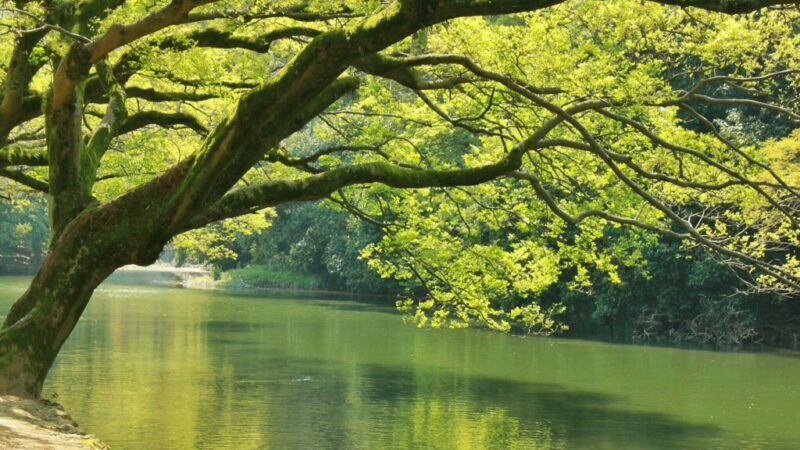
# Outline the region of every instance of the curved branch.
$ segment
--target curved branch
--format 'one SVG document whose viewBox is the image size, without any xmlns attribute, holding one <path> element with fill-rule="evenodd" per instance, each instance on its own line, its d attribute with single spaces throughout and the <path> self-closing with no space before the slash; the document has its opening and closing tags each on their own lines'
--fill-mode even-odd
<svg viewBox="0 0 800 450">
<path fill-rule="evenodd" d="M 431 54 L 405 57 L 401 58 L 376 54 L 362 58 L 355 62 L 353 66 L 366 73 L 384 78 L 391 79 L 411 89 L 431 89 L 430 85 L 435 82 L 422 80 L 421 75 L 411 68 L 422 66 L 447 65 L 458 65 L 479 76 L 483 71 L 468 57 L 450 54 Z M 562 89 L 555 87 L 541 87 L 525 86 L 533 92 L 540 94 L 554 94 L 561 93 Z M 456 84 L 473 81 L 470 77 L 456 76 L 448 84 Z"/>
<path fill-rule="evenodd" d="M 755 159 L 745 152 L 732 142 L 724 137 L 710 120 L 690 106 L 685 103 L 680 103 L 679 106 L 686 110 L 708 128 L 715 137 L 729 148 L 748 162 L 763 169 L 769 173 L 773 179 L 785 189 L 793 194 L 796 198 L 800 198 L 800 194 L 787 183 L 769 166 Z"/>
<path fill-rule="evenodd" d="M 27 120 L 31 112 L 40 112 L 30 107 L 26 94 L 33 76 L 41 64 L 33 64 L 30 60 L 31 53 L 39 42 L 46 35 L 46 30 L 19 36 L 16 41 L 9 60 L 5 69 L 6 75 L 3 81 L 3 90 L 0 99 L 0 143 L 4 142 L 8 135 L 15 126 Z"/>
<path fill-rule="evenodd" d="M 767 186 L 775 188 L 787 188 L 790 193 L 794 195 L 795 191 L 789 186 L 785 184 L 759 183 L 749 179 L 743 175 L 697 150 L 669 142 L 654 133 L 641 123 L 627 117 L 612 112 L 605 109 L 599 109 L 597 112 L 613 120 L 632 127 L 649 139 L 654 144 L 676 152 L 690 155 L 697 158 L 706 164 L 724 173 L 754 190 L 771 204 L 790 217 L 792 216 L 780 205 L 780 203 L 765 191 L 761 186 Z"/>
<path fill-rule="evenodd" d="M 204 135 L 208 134 L 208 129 L 193 115 L 186 113 L 167 113 L 156 111 L 144 111 L 130 115 L 121 125 L 119 131 L 119 135 L 126 134 L 150 125 L 155 125 L 164 128 L 171 128 L 178 125 L 191 129 L 199 134 Z"/>
<path fill-rule="evenodd" d="M 666 236 L 683 240 L 691 237 L 689 234 L 679 233 L 666 229 L 629 217 L 619 216 L 597 209 L 585 210 L 575 215 L 573 215 L 561 208 L 550 192 L 546 190 L 540 180 L 534 174 L 519 171 L 515 171 L 510 174 L 513 178 L 524 180 L 529 182 L 537 194 L 545 203 L 550 210 L 560 218 L 569 224 L 576 225 L 582 221 L 590 217 L 596 217 L 620 224 L 634 226 L 652 232 Z"/>
<path fill-rule="evenodd" d="M 384 162 L 367 163 L 335 169 L 319 174 L 295 180 L 282 180 L 265 183 L 232 191 L 224 196 L 207 211 L 191 220 L 186 230 L 203 226 L 210 222 L 236 216 L 286 202 L 315 200 L 325 198 L 344 187 L 356 184 L 379 183 L 398 188 L 417 188 L 476 185 L 496 178 L 516 169 L 522 162 L 517 158 L 508 157 L 496 163 L 476 168 L 456 170 L 416 170 Z"/>
<path fill-rule="evenodd" d="M 205 210 L 192 217 L 181 231 L 201 227 L 208 223 L 243 214 L 290 201 L 314 200 L 326 197 L 345 186 L 367 183 L 382 183 L 389 186 L 410 188 L 460 186 L 477 184 L 499 177 L 519 168 L 524 154 L 529 150 L 536 148 L 550 132 L 565 120 L 563 116 L 555 115 L 530 136 L 510 150 L 506 157 L 495 163 L 475 168 L 455 170 L 422 170 L 405 167 L 386 162 L 369 163 L 339 168 L 297 180 L 280 180 L 235 190 L 227 193 Z M 606 101 L 588 101 L 574 105 L 567 110 L 571 113 L 577 113 L 606 106 Z"/>
<path fill-rule="evenodd" d="M 77 83 L 85 79 L 91 65 L 96 64 L 112 51 L 136 40 L 172 25 L 180 23 L 186 20 L 190 11 L 199 6 L 210 3 L 217 0 L 173 0 L 170 4 L 149 14 L 137 21 L 127 25 L 115 25 L 109 28 L 103 35 L 89 43 L 75 43 L 68 54 L 59 65 L 54 76 L 52 100 L 50 106 L 50 110 L 56 110 L 67 104 L 73 94 L 73 89 Z"/>
<path fill-rule="evenodd" d="M 258 20 L 277 18 L 285 18 L 302 22 L 311 22 L 364 17 L 364 14 L 359 13 L 355 13 L 349 10 L 345 10 L 338 12 L 322 13 L 305 11 L 306 5 L 301 4 L 294 7 L 278 10 L 260 12 L 228 10 L 214 11 L 203 13 L 191 14 L 186 21 L 188 23 L 224 19 L 240 19 L 246 22 Z"/>
<path fill-rule="evenodd" d="M 665 102 L 665 105 L 678 105 L 687 100 L 696 100 L 704 103 L 718 105 L 738 105 L 749 106 L 768 110 L 786 115 L 795 121 L 800 121 L 800 114 L 788 108 L 778 105 L 745 98 L 718 98 L 696 93 L 693 93 L 682 96 L 680 100 L 676 100 L 672 102 Z"/>
<path fill-rule="evenodd" d="M 648 170 L 636 163 L 630 155 L 610 151 L 606 150 L 608 154 L 615 161 L 625 164 L 641 176 L 645 178 L 668 183 L 681 187 L 690 188 L 703 191 L 721 190 L 731 186 L 747 186 L 753 188 L 764 186 L 775 188 L 780 186 L 773 183 L 763 182 L 746 179 L 733 179 L 714 184 L 678 178 L 669 175 L 661 172 L 653 172 Z M 576 149 L 597 154 L 590 145 L 565 139 L 553 139 L 540 142 L 537 148 L 558 147 L 564 147 Z M 777 202 L 773 206 L 779 208 L 783 208 Z M 771 196 L 767 199 L 772 201 Z"/>
<path fill-rule="evenodd" d="M 753 267 L 758 269 L 782 283 L 796 290 L 800 290 L 800 279 L 792 273 L 746 254 L 726 248 L 698 232 L 689 222 L 682 218 L 663 202 L 647 191 L 635 182 L 622 171 L 603 147 L 587 129 L 576 119 L 570 113 L 532 93 L 527 96 L 541 106 L 562 118 L 576 129 L 584 139 L 593 149 L 619 180 L 625 184 L 635 193 L 652 206 L 661 212 L 677 226 L 685 230 L 691 239 L 721 254 L 735 258 Z"/>
</svg>

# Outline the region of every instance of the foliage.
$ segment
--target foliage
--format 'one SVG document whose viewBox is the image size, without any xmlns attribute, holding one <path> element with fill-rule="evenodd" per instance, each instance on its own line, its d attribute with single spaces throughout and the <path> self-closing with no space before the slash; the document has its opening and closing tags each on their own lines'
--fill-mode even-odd
<svg viewBox="0 0 800 450">
<path fill-rule="evenodd" d="M 337 246 L 319 239 L 329 234 L 310 227 L 283 252 L 296 270 L 336 273 L 343 285 L 355 280 L 336 259 L 367 243 L 362 257 L 383 276 L 398 280 L 407 290 L 400 305 L 423 326 L 474 326 L 547 333 L 563 328 L 555 317 L 565 306 L 545 296 L 556 285 L 589 290 L 597 273 L 617 285 L 659 238 L 708 247 L 755 290 L 791 297 L 800 294 L 800 187 L 796 186 L 797 161 L 783 150 L 797 141 L 800 47 L 797 0 L 586 0 L 523 2 L 517 0 L 273 1 L 212 0 L 43 2 L 18 2 L 0 11 L 0 56 L 6 67 L 0 104 L 0 177 L 48 196 L 51 245 L 35 281 L 6 317 L 0 344 L 0 391 L 38 396 L 44 376 L 96 287 L 112 270 L 127 264 L 149 265 L 170 240 L 184 257 L 227 268 L 251 246 L 237 247 L 269 223 L 268 210 L 286 203 L 329 198 L 380 230 Z M 288 271 L 257 255 L 273 274 Z M 727 310 L 708 306 L 697 317 Z"/>
<path fill-rule="evenodd" d="M 722 141 L 710 137 L 704 125 L 677 104 L 655 110 L 636 106 L 674 98 L 674 88 L 690 89 L 708 75 L 746 76 L 755 72 L 787 69 L 797 60 L 782 38 L 793 34 L 792 19 L 779 13 L 754 19 L 691 14 L 650 4 L 572 2 L 508 22 L 482 18 L 463 19 L 426 38 L 425 54 L 466 54 L 481 62 L 481 68 L 517 78 L 531 86 L 559 86 L 560 103 L 569 104 L 590 96 L 619 101 L 635 119 L 654 128 L 656 134 L 679 145 L 696 148 L 709 155 L 718 155 L 748 176 L 768 183 L 772 176 L 755 164 L 734 160 L 726 140 L 746 135 L 743 151 L 756 160 L 765 160 L 788 185 L 796 185 L 797 162 L 770 140 L 761 148 L 760 140 L 782 135 L 789 123 L 776 126 L 773 115 L 752 115 L 756 107 L 700 105 L 711 120 L 722 117 Z M 389 229 L 380 243 L 368 246 L 362 254 L 382 276 L 419 282 L 426 294 L 420 299 L 418 290 L 398 304 L 422 325 L 458 327 L 477 323 L 502 331 L 514 327 L 547 334 L 564 327 L 554 317 L 565 305 L 546 299 L 556 282 L 581 291 L 604 278 L 611 287 L 621 283 L 620 271 L 648 264 L 641 252 L 657 245 L 657 237 L 634 231 L 622 231 L 614 221 L 591 217 L 575 227 L 558 220 L 525 180 L 505 179 L 473 187 L 417 190 L 411 193 L 376 186 L 353 202 Z M 365 118 L 348 119 L 348 127 L 359 126 L 359 131 L 345 137 L 351 142 L 382 141 L 381 150 L 400 163 L 430 167 L 469 167 L 496 159 L 506 143 L 525 135 L 527 123 L 541 123 L 539 112 L 519 103 L 519 99 L 482 83 L 466 84 L 446 94 L 415 101 L 382 80 L 375 80 L 347 110 L 360 112 Z M 731 248 L 746 248 L 749 254 L 764 254 L 770 243 L 780 242 L 783 270 L 797 271 L 791 249 L 798 246 L 796 229 L 758 193 L 736 186 L 720 190 L 704 190 L 652 178 L 641 180 L 643 189 L 661 196 L 674 208 L 687 210 L 690 223 Z M 654 225 L 663 223 L 665 213 L 647 204 L 589 151 L 568 146 L 529 152 L 529 167 L 564 212 L 598 210 Z M 603 144 L 618 151 L 623 172 L 699 180 L 711 185 L 724 182 L 722 175 L 699 161 L 653 145 L 648 137 L 629 132 L 628 127 L 600 115 L 587 118 L 584 125 L 602 138 Z M 729 91 L 721 93 L 714 85 L 703 93 L 723 97 L 742 93 L 725 83 Z M 797 82 L 775 82 L 774 92 L 793 92 Z M 336 132 L 321 124 L 315 135 L 335 139 Z M 334 167 L 341 160 L 319 159 L 323 167 Z M 633 155 L 639 158 L 638 167 L 623 165 Z M 462 129 L 455 133 L 448 131 L 455 117 Z M 700 303 L 689 296 L 684 303 L 695 306 Z M 681 289 L 703 289 L 683 282 Z M 773 58 L 777 47 L 786 59 Z M 441 80 L 453 73 L 436 72 Z M 667 286 L 654 281 L 651 289 Z"/>
<path fill-rule="evenodd" d="M 364 247 L 379 240 L 382 234 L 373 226 L 358 220 L 341 210 L 324 203 L 292 204 L 279 207 L 271 227 L 253 235 L 240 237 L 237 245 L 247 249 L 247 253 L 241 255 L 239 261 L 245 264 L 263 265 L 266 271 L 299 273 L 312 277 L 317 288 L 388 295 L 399 291 L 398 284 L 384 280 L 368 269 L 366 262 L 360 258 L 359 253 Z"/>
<path fill-rule="evenodd" d="M 237 239 L 251 235 L 269 226 L 273 213 L 270 209 L 262 212 L 236 217 L 179 235 L 173 241 L 173 245 L 176 255 L 176 265 L 180 266 L 187 262 L 199 264 L 208 264 L 218 269 L 226 269 L 236 266 L 241 250 L 237 245 Z"/>
<path fill-rule="evenodd" d="M 0 273 L 30 273 L 37 269 L 43 259 L 46 250 L 49 233 L 45 204 L 40 197 L 23 196 L 5 201 L 0 201 Z"/>
<path fill-rule="evenodd" d="M 312 274 L 299 272 L 287 271 L 277 271 L 265 266 L 254 265 L 243 268 L 230 270 L 224 273 L 221 280 L 223 284 L 233 286 L 240 282 L 247 286 L 263 288 L 290 289 L 299 289 L 303 290 L 318 289 L 324 287 L 322 280 Z"/>
<path fill-rule="evenodd" d="M 177 262 L 208 263 L 220 271 L 248 263 L 321 276 L 331 288 L 364 291 L 396 291 L 400 287 L 375 281 L 361 265 L 364 260 L 385 279 L 395 279 L 407 287 L 399 305 L 422 325 L 459 326 L 478 324 L 505 331 L 515 328 L 546 334 L 566 327 L 554 318 L 565 306 L 544 298 L 556 283 L 586 291 L 602 273 L 613 286 L 621 282 L 620 272 L 646 263 L 641 253 L 658 239 L 635 230 L 623 231 L 613 219 L 590 217 L 575 226 L 559 220 L 530 181 L 531 175 L 555 200 L 555 207 L 571 214 L 593 209 L 662 229 L 670 218 L 619 177 L 597 153 L 568 145 L 582 137 L 575 127 L 559 126 L 550 132 L 549 139 L 567 141 L 528 151 L 522 170 L 528 177 L 511 177 L 472 187 L 421 189 L 412 193 L 380 186 L 339 191 L 339 200 L 375 219 L 380 232 L 367 232 L 326 208 L 287 207 L 277 230 L 262 232 L 273 216 L 268 212 L 230 219 L 173 238 Z M 694 92 L 714 98 L 790 99 L 798 89 L 796 77 L 769 77 L 754 84 L 737 79 L 793 69 L 798 61 L 794 11 L 765 11 L 753 16 L 727 16 L 645 3 L 575 0 L 537 11 L 510 16 L 466 17 L 428 28 L 390 47 L 397 55 L 465 55 L 485 70 L 547 92 L 549 104 L 570 105 L 588 98 L 604 99 L 615 111 L 641 124 L 660 138 L 717 159 L 741 176 L 770 184 L 772 176 L 760 166 L 735 155 L 738 150 L 755 161 L 766 161 L 788 185 L 797 185 L 795 159 L 790 156 L 792 122 L 777 110 L 750 103 L 721 105 L 685 97 Z M 543 123 L 549 108 L 537 99 L 533 105 L 506 84 L 471 73 L 467 66 L 434 64 L 412 75 L 427 82 L 466 79 L 442 90 L 410 89 L 398 77 L 357 64 L 351 72 L 366 71 L 357 93 L 345 97 L 267 156 L 244 176 L 242 185 L 382 160 L 414 168 L 460 169 L 494 162 Z M 270 77 L 304 46 L 302 39 L 277 39 L 258 46 L 261 38 L 295 23 L 290 17 L 256 23 L 243 15 L 227 22 L 207 21 L 217 40 L 193 31 L 156 34 L 155 39 L 136 42 L 112 60 L 117 70 L 133 67 L 125 82 L 142 90 L 186 92 L 162 102 L 152 98 L 127 98 L 128 115 L 151 110 L 182 115 L 188 101 L 202 110 L 202 123 L 221 122 L 238 94 L 231 86 L 256 86 L 252 81 Z M 718 213 L 696 227 L 703 235 L 729 249 L 756 256 L 777 255 L 776 264 L 788 273 L 797 273 L 798 265 L 789 248 L 797 248 L 797 229 L 757 191 L 735 184 L 723 189 L 698 189 L 669 180 L 688 180 L 706 185 L 725 183 L 731 175 L 691 155 L 681 155 L 608 115 L 584 113 L 581 124 L 605 147 L 614 150 L 621 173 L 674 209 L 698 204 Z M 169 133 L 154 133 L 151 128 L 135 129 L 113 143 L 92 192 L 99 200 L 114 198 L 136 184 L 150 179 L 204 145 L 202 137 L 185 121 Z M 309 13 L 367 14 L 379 5 L 375 2 L 310 2 L 302 8 Z M 133 1 L 95 20 L 89 27 L 96 33 L 140 16 L 148 7 Z M 255 15 L 288 7 L 290 3 L 229 4 L 228 9 Z M 64 48 L 65 37 L 52 33 L 35 50 L 41 54 Z M 742 265 L 763 286 L 786 289 L 773 278 Z M 33 87 L 45 87 L 53 69 L 46 65 L 31 81 Z M 88 127 L 97 127 L 101 115 L 97 105 L 87 105 Z M 311 36 L 335 27 L 335 23 L 313 22 Z M 769 251 L 772 242 L 781 242 L 782 252 Z M 714 76 L 732 77 L 724 82 L 708 82 Z M 23 131 L 32 132 L 38 124 L 34 120 Z M 231 38 L 242 44 L 227 48 Z"/>
</svg>

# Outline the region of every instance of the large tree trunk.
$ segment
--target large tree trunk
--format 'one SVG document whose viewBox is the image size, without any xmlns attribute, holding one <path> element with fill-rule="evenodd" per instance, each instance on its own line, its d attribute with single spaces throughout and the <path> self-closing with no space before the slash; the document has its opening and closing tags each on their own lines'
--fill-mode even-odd
<svg viewBox="0 0 800 450">
<path fill-rule="evenodd" d="M 59 351 L 78 321 L 94 290 L 117 266 L 117 258 L 102 255 L 100 247 L 92 237 L 67 232 L 52 248 L 27 291 L 12 307 L 0 333 L 0 393 L 35 398 L 40 395 L 45 378 Z"/>
<path fill-rule="evenodd" d="M 0 331 L 0 393 L 35 398 L 40 395 L 45 378 L 58 353 L 77 323 L 95 288 L 117 268 L 130 263 L 146 265 L 155 261 L 164 242 L 150 238 L 141 232 L 150 220 L 139 221 L 132 219 L 131 214 L 120 214 L 120 209 L 107 204 L 91 212 L 87 212 L 74 219 L 52 245 L 42 265 L 25 294 L 13 305 Z"/>
<path fill-rule="evenodd" d="M 106 267 L 92 267 L 75 257 L 69 261 L 75 266 L 66 271 L 49 256 L 27 291 L 14 305 L 0 333 L 0 393 L 35 398 L 40 395 L 45 378 L 59 351 L 75 326 L 97 285 L 113 271 Z"/>
</svg>

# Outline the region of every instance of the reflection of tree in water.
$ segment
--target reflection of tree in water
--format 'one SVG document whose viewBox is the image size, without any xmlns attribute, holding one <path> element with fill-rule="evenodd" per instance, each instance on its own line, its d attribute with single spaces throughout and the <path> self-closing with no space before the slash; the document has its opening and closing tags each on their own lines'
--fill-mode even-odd
<svg viewBox="0 0 800 450">
<path fill-rule="evenodd" d="M 365 339 L 358 333 L 345 333 L 341 341 L 328 342 L 339 326 L 332 317 L 322 325 L 299 316 L 280 323 L 256 323 L 245 320 L 252 312 L 238 306 L 227 316 L 204 310 L 208 305 L 191 298 L 181 304 L 162 305 L 172 318 L 190 315 L 191 320 L 164 320 L 161 313 L 152 315 L 152 304 L 129 301 L 98 303 L 95 310 L 110 308 L 108 322 L 87 321 L 77 332 L 71 345 L 84 356 L 64 360 L 59 372 L 90 381 L 82 394 L 69 395 L 63 378 L 50 385 L 61 393 L 64 404 L 88 418 L 84 425 L 97 432 L 108 431 L 122 447 L 205 448 L 637 448 L 713 447 L 714 427 L 687 424 L 672 416 L 625 410 L 614 396 L 569 389 L 557 384 L 534 383 L 478 376 L 424 366 L 365 363 L 377 350 L 395 355 L 389 348 L 379 348 L 350 340 Z M 118 403 L 110 410 L 106 402 L 110 397 Z M 408 341 L 402 347 L 396 354 L 408 351 Z M 103 423 L 115 423 L 111 431 Z"/>
<path fill-rule="evenodd" d="M 206 404 L 222 408 L 232 398 L 246 398 L 258 404 L 259 414 L 242 418 L 239 426 L 260 428 L 262 442 L 253 445 L 272 448 L 487 448 L 563 449 L 568 448 L 671 448 L 690 446 L 710 447 L 717 432 L 715 427 L 689 424 L 664 414 L 628 411 L 615 404 L 616 399 L 608 395 L 584 391 L 569 390 L 557 384 L 530 383 L 493 378 L 474 377 L 450 372 L 358 364 L 346 371 L 328 361 L 271 354 L 248 359 L 235 358 L 236 364 L 228 378 L 218 383 L 217 399 Z M 218 414 L 209 410 L 204 415 L 211 420 L 210 427 L 225 425 L 213 421 Z"/>
<path fill-rule="evenodd" d="M 493 378 L 471 377 L 451 372 L 416 372 L 376 366 L 363 367 L 361 393 L 373 409 L 391 409 L 392 419 L 386 422 L 395 437 L 404 437 L 404 445 L 421 448 L 493 448 L 672 448 L 689 441 L 696 442 L 711 438 L 716 432 L 715 427 L 689 424 L 663 414 L 628 411 L 615 406 L 615 398 L 608 395 L 584 391 L 568 390 L 557 384 L 530 383 Z"/>
</svg>

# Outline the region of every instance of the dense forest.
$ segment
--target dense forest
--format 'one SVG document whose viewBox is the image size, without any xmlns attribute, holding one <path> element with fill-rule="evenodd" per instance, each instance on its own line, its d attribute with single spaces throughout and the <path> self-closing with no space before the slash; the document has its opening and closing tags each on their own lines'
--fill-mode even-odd
<svg viewBox="0 0 800 450">
<path fill-rule="evenodd" d="M 588 268 L 587 283 L 575 287 L 575 273 L 566 271 L 549 287 L 530 301 L 561 308 L 554 318 L 559 326 L 547 331 L 561 335 L 655 343 L 701 345 L 728 348 L 752 344 L 797 347 L 800 339 L 800 304 L 794 299 L 767 293 L 753 292 L 731 267 L 700 247 L 684 248 L 679 241 L 665 238 L 643 244 L 634 250 L 642 255 L 636 264 L 620 270 L 616 280 L 594 267 Z M 179 266 L 197 264 L 210 267 L 219 288 L 254 288 L 324 290 L 381 296 L 388 303 L 405 296 L 422 297 L 426 294 L 423 283 L 415 279 L 382 278 L 364 254 L 364 249 L 377 245 L 386 237 L 381 228 L 350 213 L 335 202 L 287 204 L 268 214 L 270 221 L 257 227 L 205 230 L 201 239 L 179 240 L 162 257 L 163 262 Z M 46 206 L 32 200 L 3 206 L 1 274 L 27 274 L 35 271 L 47 246 Z M 511 332 L 524 333 L 535 331 L 518 328 Z M 613 233 L 607 239 L 621 238 Z"/>
<path fill-rule="evenodd" d="M 794 0 L 627 0 L 259 1 L 221 0 L 34 2 L 21 0 L 0 9 L 0 58 L 5 68 L 0 114 L 1 239 L 3 272 L 35 272 L 29 287 L 9 310 L 0 333 L 0 392 L 38 397 L 47 373 L 98 286 L 120 266 L 153 264 L 168 247 L 173 264 L 207 264 L 219 280 L 270 287 L 327 289 L 384 295 L 420 327 L 475 327 L 514 333 L 604 335 L 642 341 L 688 342 L 726 346 L 756 343 L 797 345 L 800 284 L 799 13 Z"/>
<path fill-rule="evenodd" d="M 558 326 L 545 331 L 586 337 L 631 340 L 638 342 L 667 342 L 675 344 L 701 344 L 730 347 L 753 344 L 797 346 L 800 338 L 800 305 L 793 299 L 769 293 L 753 292 L 732 268 L 701 247 L 685 248 L 675 239 L 664 238 L 643 244 L 635 249 L 642 256 L 635 264 L 621 269 L 615 280 L 593 266 L 588 268 L 587 281 L 576 287 L 574 271 L 564 271 L 550 287 L 528 300 L 560 309 L 554 318 Z M 224 280 L 239 280 L 253 287 L 300 289 L 320 289 L 384 295 L 391 299 L 406 295 L 422 297 L 426 294 L 423 283 L 416 279 L 381 278 L 362 250 L 379 244 L 384 237 L 380 228 L 349 213 L 333 203 L 288 205 L 278 208 L 269 228 L 248 233 L 235 233 L 214 244 L 224 246 L 231 252 L 221 258 L 210 257 L 207 247 L 179 247 L 177 264 L 191 262 L 211 265 Z M 624 238 L 618 233 L 609 233 L 608 240 Z M 518 328 L 514 332 L 522 333 L 538 331 Z"/>
</svg>

